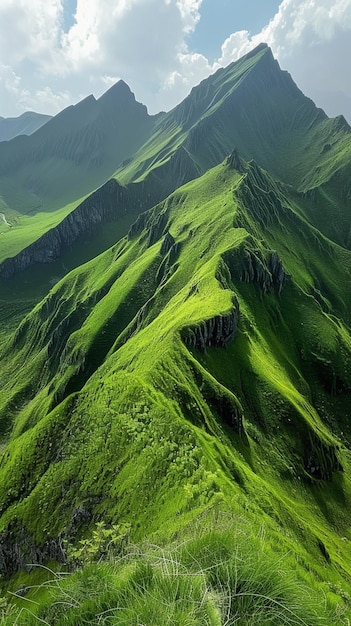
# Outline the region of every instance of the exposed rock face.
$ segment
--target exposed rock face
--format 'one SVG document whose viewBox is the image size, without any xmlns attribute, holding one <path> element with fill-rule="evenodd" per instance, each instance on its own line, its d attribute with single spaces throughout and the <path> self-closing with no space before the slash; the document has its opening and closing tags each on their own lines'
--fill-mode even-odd
<svg viewBox="0 0 351 626">
<path fill-rule="evenodd" d="M 9 576 L 22 569 L 28 568 L 32 564 L 43 564 L 51 560 L 59 562 L 65 562 L 65 557 L 61 538 L 49 540 L 41 546 L 36 545 L 30 535 L 23 530 L 18 532 L 13 528 L 9 527 L 8 529 L 0 534 L 0 570 L 3 575 Z"/>
<path fill-rule="evenodd" d="M 127 235 L 128 240 L 131 240 L 141 234 L 144 229 L 149 218 L 149 212 L 143 212 L 145 213 L 141 213 L 133 223 L 130 228 Z"/>
<path fill-rule="evenodd" d="M 239 316 L 239 304 L 235 296 L 233 298 L 233 307 L 229 313 L 218 315 L 198 323 L 183 330 L 182 336 L 185 344 L 198 350 L 204 352 L 207 347 L 225 347 L 235 336 L 237 328 Z"/>
<path fill-rule="evenodd" d="M 175 241 L 171 234 L 167 231 L 161 246 L 160 253 L 163 257 L 163 259 L 158 269 L 156 276 L 156 281 L 159 285 L 167 281 L 173 273 L 177 270 L 180 265 L 176 262 L 179 256 L 180 250 L 180 244 Z"/>
<path fill-rule="evenodd" d="M 286 281 L 286 275 L 281 261 L 276 251 L 271 251 L 268 262 L 268 266 L 271 273 L 273 285 L 277 288 L 279 295 Z"/>
<path fill-rule="evenodd" d="M 232 250 L 224 255 L 224 259 L 229 269 L 233 281 L 238 280 L 258 284 L 264 293 L 268 293 L 275 289 L 280 294 L 286 282 L 286 275 L 281 261 L 276 251 L 267 251 L 265 255 L 260 249 L 243 246 L 238 249 Z"/>
<path fill-rule="evenodd" d="M 254 161 L 251 161 L 246 169 L 246 174 L 236 195 L 246 211 L 265 228 L 273 224 L 279 224 L 279 217 L 288 210 L 282 205 L 281 196 L 278 186 L 269 175 L 262 170 Z M 246 227 L 246 223 L 241 224 L 239 216 L 238 225 Z M 241 219 L 243 219 L 243 214 L 241 214 Z"/>
<path fill-rule="evenodd" d="M 160 254 L 163 256 L 169 252 L 169 251 L 175 243 L 175 241 L 172 235 L 167 231 L 161 246 Z"/>
<path fill-rule="evenodd" d="M 96 226 L 108 218 L 115 219 L 124 215 L 129 211 L 138 210 L 141 202 L 132 195 L 131 191 L 119 185 L 113 178 L 85 200 L 60 223 L 14 257 L 5 260 L 0 267 L 0 278 L 10 279 L 15 273 L 26 269 L 36 263 L 49 263 L 59 258 L 63 251 L 73 243 L 83 233 L 92 232 Z"/>
<path fill-rule="evenodd" d="M 148 233 L 147 246 L 151 246 L 157 241 L 161 238 L 165 231 L 167 225 L 168 219 L 168 212 L 164 212 L 157 215 L 151 222 L 147 224 Z"/>
<path fill-rule="evenodd" d="M 240 156 L 238 150 L 234 148 L 230 155 L 227 158 L 227 165 L 231 168 L 241 173 L 245 172 L 247 169 L 247 164 Z"/>
<path fill-rule="evenodd" d="M 306 472 L 315 479 L 331 481 L 333 472 L 344 470 L 338 458 L 335 446 L 324 443 L 315 435 L 310 437 L 310 442 L 305 454 L 304 464 Z"/>
<path fill-rule="evenodd" d="M 228 425 L 241 437 L 244 431 L 242 413 L 239 406 L 234 401 L 234 399 L 230 398 L 226 393 L 210 393 L 204 394 L 207 402 L 211 409 L 213 411 L 218 414 L 221 419 Z"/>
</svg>

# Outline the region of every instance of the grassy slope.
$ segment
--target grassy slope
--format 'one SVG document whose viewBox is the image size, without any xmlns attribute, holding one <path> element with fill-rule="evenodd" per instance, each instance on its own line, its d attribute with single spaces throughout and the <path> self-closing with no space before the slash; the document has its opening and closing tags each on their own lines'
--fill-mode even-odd
<svg viewBox="0 0 351 626">
<path fill-rule="evenodd" d="M 180 105 L 159 119 L 152 136 L 139 150 L 131 161 L 117 170 L 115 176 L 125 184 L 133 180 L 143 180 L 154 177 L 160 180 L 169 174 L 167 165 L 181 147 L 201 173 L 219 163 L 236 147 L 247 160 L 253 158 L 276 178 L 289 184 L 303 193 L 315 194 L 316 203 L 307 203 L 310 220 L 329 237 L 345 246 L 345 230 L 348 236 L 351 225 L 347 208 L 349 200 L 349 174 L 351 159 L 350 137 L 351 129 L 342 117 L 330 119 L 307 98 L 302 93 L 296 86 L 288 73 L 281 71 L 269 48 L 261 45 L 252 52 L 201 82 Z M 329 222 L 322 216 L 334 212 L 336 226 L 331 227 Z M 321 203 L 320 195 L 323 199 L 323 211 L 316 209 Z"/>
<path fill-rule="evenodd" d="M 5 159 L 13 166 L 4 170 L 0 183 L 1 188 L 0 209 L 7 221 L 0 220 L 1 259 L 12 256 L 59 222 L 79 204 L 79 198 L 93 190 L 113 174 L 122 183 L 140 187 L 140 198 L 150 198 L 149 206 L 163 199 L 177 187 L 217 164 L 236 146 L 246 159 L 253 158 L 277 178 L 291 184 L 302 193 L 314 195 L 314 202 L 297 202 L 301 212 L 307 211 L 309 220 L 328 237 L 340 244 L 349 246 L 351 227 L 349 212 L 350 129 L 342 117 L 331 120 L 300 92 L 287 73 L 281 71 L 269 48 L 260 45 L 256 50 L 205 80 L 179 105 L 169 113 L 148 118 L 143 107 L 131 101 L 132 96 L 125 85 L 115 87 L 96 103 L 92 97 L 60 114 L 31 138 L 19 138 L 10 144 L 0 161 Z M 98 231 L 101 244 L 99 251 L 111 245 L 111 238 L 106 237 L 106 229 L 103 225 Z M 76 254 L 76 266 L 86 260 L 86 254 Z M 332 221 L 323 217 L 332 211 L 335 217 Z M 111 224 L 116 232 L 122 230 L 119 225 Z"/>
<path fill-rule="evenodd" d="M 272 554 L 262 527 L 255 536 L 250 534 L 243 518 L 235 520 L 227 511 L 225 516 L 215 512 L 207 516 L 206 523 L 198 524 L 179 542 L 166 547 L 159 547 L 151 544 L 129 545 L 120 528 L 115 528 L 116 541 L 110 549 L 108 562 L 88 565 L 73 575 L 57 574 L 51 570 L 38 570 L 35 582 L 25 599 L 17 598 L 17 613 L 5 609 L 7 615 L 1 623 L 9 625 L 17 622 L 29 626 L 41 622 L 59 625 L 83 623 L 128 625 L 141 623 L 150 626 L 163 626 L 167 624 L 206 626 L 218 626 L 226 624 L 243 626 L 289 624 L 309 626 L 347 623 L 343 609 L 337 602 L 337 595 L 329 588 L 321 603 L 322 585 L 312 583 L 311 579 L 300 578 L 293 561 L 287 554 L 283 557 Z M 100 525 L 95 532 L 96 539 L 104 534 L 111 537 L 109 529 Z M 40 579 L 46 572 L 47 580 L 40 585 Z M 117 540 L 118 531 L 121 537 Z"/>
<path fill-rule="evenodd" d="M 120 163 L 131 155 L 146 139 L 152 131 L 155 118 L 148 116 L 145 106 L 136 102 L 128 87 L 120 81 L 97 101 L 92 96 L 58 114 L 30 137 L 20 136 L 9 142 L 0 143 L 0 212 L 5 215 L 5 221 L 1 219 L 0 228 L 1 245 L 0 261 L 17 253 L 45 232 L 56 225 L 81 202 L 83 198 L 108 180 Z"/>
<path fill-rule="evenodd" d="M 93 261 L 69 274 L 24 320 L 2 353 L 1 429 L 8 442 L 1 459 L 1 526 L 4 531 L 9 523 L 24 552 L 34 543 L 42 546 L 65 529 L 73 541 L 101 517 L 107 523 L 131 522 L 133 540 L 169 538 L 211 505 L 245 517 L 249 526 L 265 525 L 268 545 L 280 553 L 292 552 L 300 575 L 310 582 L 325 581 L 349 591 L 350 430 L 349 419 L 351 337 L 348 329 L 350 304 L 349 289 L 350 253 L 325 239 L 299 215 L 304 212 L 297 199 L 254 166 L 234 158 L 239 170 L 226 162 L 182 188 L 138 220 L 130 236 Z M 226 319 L 240 305 L 238 332 L 226 349 L 207 345 L 205 353 L 183 340 L 205 334 L 207 320 Z M 265 292 L 273 275 L 271 251 L 277 251 L 287 276 L 281 295 L 278 280 Z M 161 245 L 168 230 L 176 243 L 160 255 Z M 84 510 L 83 528 L 76 521 L 76 511 Z"/>
</svg>

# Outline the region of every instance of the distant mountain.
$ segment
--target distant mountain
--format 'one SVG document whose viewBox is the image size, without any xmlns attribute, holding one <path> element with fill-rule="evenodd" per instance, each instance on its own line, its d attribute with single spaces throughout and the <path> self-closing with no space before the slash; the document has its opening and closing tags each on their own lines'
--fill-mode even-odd
<svg viewBox="0 0 351 626">
<path fill-rule="evenodd" d="M 350 141 L 351 129 L 342 117 L 331 119 L 299 90 L 288 73 L 281 71 L 269 48 L 263 43 L 240 60 L 218 71 L 192 90 L 188 97 L 170 112 L 149 117 L 144 106 L 136 102 L 127 85 L 122 80 L 97 101 L 92 96 L 59 114 L 30 138 L 18 138 L 0 150 L 0 187 L 4 204 L 3 212 L 12 227 L 0 226 L 5 235 L 0 261 L 12 256 L 0 270 L 0 276 L 7 277 L 36 263 L 60 259 L 70 245 L 77 242 L 76 264 L 88 259 L 88 250 L 84 243 L 89 233 L 94 233 L 94 243 L 89 246 L 92 256 L 103 250 L 128 228 L 137 213 L 160 201 L 180 185 L 195 178 L 222 161 L 235 145 L 246 160 L 253 159 L 276 178 L 289 185 L 306 198 L 313 195 L 316 201 L 309 208 L 309 218 L 318 229 L 341 245 L 349 246 L 351 241 L 351 222 L 349 208 L 351 156 Z M 104 186 L 81 204 L 79 200 L 104 183 L 113 173 L 113 179 Z M 325 219 L 318 205 L 333 213 L 335 220 Z M 72 260 L 63 260 L 59 274 L 64 272 L 63 267 L 72 267 Z"/>
<path fill-rule="evenodd" d="M 19 116 L 14 118 L 4 118 L 0 117 L 0 141 L 8 141 L 19 135 L 31 135 L 48 121 L 50 120 L 52 116 L 39 114 L 34 112 L 26 112 Z"/>
<path fill-rule="evenodd" d="M 124 159 L 130 158 L 135 151 L 152 133 L 155 117 L 148 115 L 146 107 L 136 102 L 134 96 L 126 84 L 120 81 L 98 100 L 91 96 L 74 106 L 69 107 L 50 120 L 30 136 L 19 136 L 9 142 L 0 143 L 0 208 L 11 227 L 4 230 L 3 245 L 0 255 L 2 259 L 15 254 L 62 220 L 82 198 L 96 189 L 109 178 Z"/>
</svg>

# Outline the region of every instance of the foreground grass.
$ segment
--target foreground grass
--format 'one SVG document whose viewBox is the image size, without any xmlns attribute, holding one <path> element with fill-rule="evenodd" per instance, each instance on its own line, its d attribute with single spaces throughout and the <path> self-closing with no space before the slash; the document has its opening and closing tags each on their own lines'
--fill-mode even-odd
<svg viewBox="0 0 351 626">
<path fill-rule="evenodd" d="M 343 601 L 324 587 L 305 581 L 290 555 L 274 555 L 268 551 L 263 530 L 254 535 L 244 532 L 242 520 L 218 529 L 195 530 L 198 536 L 164 548 L 150 544 L 139 546 L 131 545 L 121 551 L 121 545 L 109 546 L 106 554 L 96 562 L 82 564 L 73 574 L 51 573 L 50 580 L 37 587 L 28 588 L 26 598 L 11 597 L 19 605 L 10 607 L 3 603 L 3 615 L 0 623 L 4 626 L 16 625 L 33 626 L 42 623 L 51 625 L 110 624 L 121 626 L 173 626 L 290 625 L 340 625 L 349 623 Z M 85 560 L 83 550 L 80 556 Z"/>
</svg>

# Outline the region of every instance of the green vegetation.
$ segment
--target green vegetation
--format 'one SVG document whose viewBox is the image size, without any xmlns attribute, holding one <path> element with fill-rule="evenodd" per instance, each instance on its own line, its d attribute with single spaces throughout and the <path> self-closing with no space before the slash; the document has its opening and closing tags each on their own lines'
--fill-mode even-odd
<svg viewBox="0 0 351 626">
<path fill-rule="evenodd" d="M 1 247 L 0 261 L 13 256 L 60 222 L 89 194 L 106 182 L 123 160 L 128 159 L 152 131 L 155 119 L 147 114 L 146 107 L 136 102 L 128 87 L 121 80 L 97 101 L 92 96 L 73 106 L 69 107 L 50 120 L 30 136 L 19 136 L 8 142 L 0 143 L 0 210 L 5 216 L 7 223 L 1 219 L 0 226 Z"/>
<path fill-rule="evenodd" d="M 133 199 L 121 212 L 118 201 L 106 215 L 102 211 L 101 224 L 90 224 L 90 231 L 102 242 L 98 251 L 93 245 L 89 259 L 111 245 L 111 238 L 106 235 L 106 223 L 117 222 L 112 231 L 120 231 L 117 223 L 131 212 L 132 217 L 166 198 L 174 190 L 218 164 L 236 147 L 245 159 L 253 159 L 276 178 L 294 187 L 299 194 L 298 204 L 308 220 L 327 236 L 343 246 L 349 247 L 350 222 L 348 187 L 351 160 L 350 129 L 343 118 L 330 119 L 300 92 L 287 73 L 281 71 L 269 48 L 263 44 L 238 61 L 220 70 L 197 86 L 184 101 L 168 113 L 148 116 L 145 107 L 135 101 L 127 86 L 121 81 L 97 101 L 91 96 L 74 107 L 70 107 L 51 120 L 30 137 L 20 137 L 0 145 L 0 212 L 6 217 L 4 222 L 0 215 L 1 261 L 14 256 L 49 230 L 56 227 L 68 214 L 74 214 L 82 199 L 102 185 L 102 197 L 109 203 L 109 186 L 105 184 L 111 176 L 127 188 Z M 88 260 L 86 253 L 76 254 L 75 267 Z M 78 217 L 75 236 L 82 230 Z M 335 217 L 332 221 L 324 217 L 332 212 Z"/>
<path fill-rule="evenodd" d="M 211 625 L 253 624 L 349 624 L 350 604 L 351 427 L 350 422 L 351 365 L 350 296 L 351 252 L 347 249 L 343 229 L 348 222 L 349 129 L 339 120 L 329 120 L 298 92 L 288 75 L 279 71 L 267 47 L 263 46 L 200 85 L 178 108 L 153 120 L 155 132 L 116 175 L 127 187 L 111 182 L 99 191 L 99 201 L 130 198 L 130 209 L 99 229 L 88 253 L 79 239 L 79 249 L 65 252 L 68 267 L 79 265 L 45 292 L 42 270 L 33 267 L 4 287 L 0 304 L 1 336 L 0 429 L 2 440 L 0 467 L 0 558 L 4 598 L 11 592 L 12 609 L 3 602 L 3 624 L 72 624 L 85 623 Z M 241 98 L 248 116 L 240 126 L 230 124 Z M 266 94 L 256 118 L 248 119 L 259 92 Z M 81 266 L 78 262 L 104 248 L 104 241 L 114 245 Z M 286 95 L 278 103 L 282 113 L 278 120 L 275 105 L 277 92 Z M 22 600 L 15 591 L 30 587 Z M 234 138 L 244 151 L 232 150 Z M 26 572 L 27 564 L 45 565 Z"/>
<path fill-rule="evenodd" d="M 186 538 L 180 543 L 163 548 L 150 544 L 120 546 L 110 545 L 103 561 L 93 562 L 72 574 L 47 571 L 48 580 L 40 585 L 30 586 L 25 596 L 15 597 L 17 608 L 0 622 L 5 625 L 17 623 L 27 626 L 40 624 L 103 624 L 163 626 L 167 624 L 215 626 L 241 624 L 246 626 L 286 624 L 304 626 L 339 624 L 347 623 L 345 601 L 337 596 L 331 588 L 299 577 L 301 572 L 288 554 L 278 558 L 267 549 L 264 528 L 258 529 L 256 536 L 250 536 L 245 528 L 244 519 L 229 522 L 217 516 L 215 529 L 197 527 L 197 537 Z"/>
</svg>

